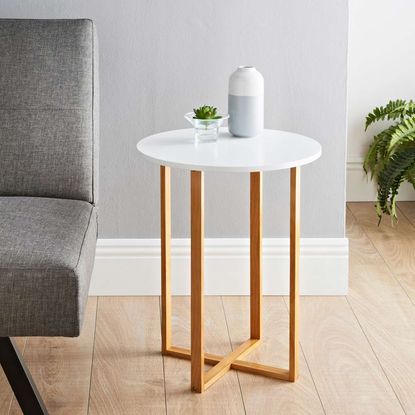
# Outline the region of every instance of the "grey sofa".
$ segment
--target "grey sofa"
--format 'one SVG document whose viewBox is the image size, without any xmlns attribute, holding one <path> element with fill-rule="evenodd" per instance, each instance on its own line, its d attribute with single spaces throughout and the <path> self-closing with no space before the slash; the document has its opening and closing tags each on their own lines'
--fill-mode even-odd
<svg viewBox="0 0 415 415">
<path fill-rule="evenodd" d="M 78 336 L 81 329 L 94 260 L 97 234 L 98 146 L 98 106 L 97 45 L 93 21 L 84 19 L 74 20 L 42 20 L 0 19 L 0 361 L 23 411 L 30 414 L 47 412 L 10 337 L 15 336 Z"/>
</svg>

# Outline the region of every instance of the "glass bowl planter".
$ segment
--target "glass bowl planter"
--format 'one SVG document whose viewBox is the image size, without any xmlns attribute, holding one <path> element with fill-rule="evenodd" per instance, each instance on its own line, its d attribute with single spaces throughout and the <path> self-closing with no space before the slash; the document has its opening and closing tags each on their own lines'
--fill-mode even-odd
<svg viewBox="0 0 415 415">
<path fill-rule="evenodd" d="M 188 112 L 184 117 L 191 123 L 194 128 L 194 134 L 195 140 L 202 141 L 215 141 L 218 139 L 219 129 L 222 126 L 223 122 L 229 118 L 229 115 L 221 115 L 217 118 L 213 119 L 200 119 L 194 118 L 195 116 L 194 112 Z"/>
</svg>

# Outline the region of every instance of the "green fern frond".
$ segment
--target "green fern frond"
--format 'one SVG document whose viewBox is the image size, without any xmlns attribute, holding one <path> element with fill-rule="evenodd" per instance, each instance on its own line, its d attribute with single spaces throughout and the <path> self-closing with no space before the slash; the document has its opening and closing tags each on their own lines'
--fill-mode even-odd
<svg viewBox="0 0 415 415">
<path fill-rule="evenodd" d="M 370 172 L 371 178 L 377 182 L 377 197 L 376 210 L 380 221 L 383 214 L 391 215 L 393 221 L 397 218 L 396 200 L 401 184 L 406 180 L 415 187 L 415 104 L 413 100 L 407 101 L 398 99 L 390 102 L 384 107 L 378 107 L 366 116 L 366 128 L 374 122 L 382 120 L 395 120 L 395 123 L 375 136 L 367 152 L 363 165 L 366 175 Z"/>
<path fill-rule="evenodd" d="M 398 125 L 393 125 L 376 135 L 366 155 L 363 165 L 364 171 L 368 174 L 369 170 L 371 173 L 371 180 L 381 170 L 389 147 L 389 144 Z"/>
<path fill-rule="evenodd" d="M 408 103 L 404 100 L 398 99 L 394 101 L 391 100 L 385 107 L 376 107 L 372 112 L 367 115 L 366 119 L 365 130 L 374 122 L 387 119 L 388 120 L 395 120 L 399 118 L 403 119 L 406 116 L 415 115 L 415 103 L 411 99 Z"/>
<path fill-rule="evenodd" d="M 396 197 L 401 184 L 405 178 L 406 172 L 413 169 L 415 165 L 415 146 L 410 143 L 409 145 L 403 146 L 397 150 L 389 159 L 385 165 L 383 170 L 379 173 L 378 182 L 378 191 L 377 210 L 379 217 L 384 213 L 391 215 L 396 219 Z"/>
<path fill-rule="evenodd" d="M 404 119 L 401 124 L 397 125 L 391 137 L 388 148 L 388 154 L 392 154 L 397 147 L 406 143 L 415 141 L 415 116 L 413 117 Z"/>
<path fill-rule="evenodd" d="M 415 166 L 406 171 L 405 176 L 405 180 L 407 180 L 414 188 L 415 190 Z"/>
<path fill-rule="evenodd" d="M 363 164 L 363 168 L 366 174 L 371 173 L 371 179 L 373 179 L 375 169 L 377 164 L 378 158 L 377 154 L 378 150 L 376 141 L 376 137 L 375 136 L 375 141 L 371 143 L 371 144 L 365 157 Z"/>
</svg>

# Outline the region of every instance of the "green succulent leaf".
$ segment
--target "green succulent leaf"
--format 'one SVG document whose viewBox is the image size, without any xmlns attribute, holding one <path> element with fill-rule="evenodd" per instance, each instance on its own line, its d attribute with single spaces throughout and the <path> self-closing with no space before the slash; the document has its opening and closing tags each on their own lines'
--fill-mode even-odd
<svg viewBox="0 0 415 415">
<path fill-rule="evenodd" d="M 193 110 L 195 115 L 194 118 L 197 119 L 216 119 L 221 118 L 221 117 L 217 115 L 217 108 L 212 106 L 204 105 L 198 108 L 194 109 Z"/>
</svg>

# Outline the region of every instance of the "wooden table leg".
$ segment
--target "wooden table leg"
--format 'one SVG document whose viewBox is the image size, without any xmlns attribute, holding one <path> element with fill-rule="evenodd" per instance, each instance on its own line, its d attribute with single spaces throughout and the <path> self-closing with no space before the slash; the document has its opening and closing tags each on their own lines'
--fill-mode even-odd
<svg viewBox="0 0 415 415">
<path fill-rule="evenodd" d="M 160 201 L 161 213 L 161 326 L 162 348 L 162 353 L 166 354 L 167 350 L 171 347 L 171 185 L 170 168 L 165 166 L 160 166 L 160 183 L 161 187 L 160 191 L 161 197 Z"/>
<path fill-rule="evenodd" d="M 290 289 L 289 370 L 243 360 L 241 359 L 260 343 L 261 334 L 262 268 L 262 172 L 254 172 L 250 174 L 251 187 L 250 194 L 250 279 L 251 294 L 250 313 L 251 322 L 250 339 L 226 356 L 221 356 L 204 353 L 204 199 L 203 171 L 191 171 L 191 346 L 190 350 L 170 345 L 171 336 L 170 249 L 171 230 L 170 205 L 170 170 L 166 167 L 161 167 L 162 274 L 162 325 L 163 351 L 167 355 L 191 360 L 191 390 L 201 393 L 232 368 L 246 372 L 294 382 L 298 376 L 299 336 L 298 314 L 299 304 L 299 267 L 300 233 L 300 168 L 291 168 L 290 175 Z M 205 373 L 204 364 L 214 365 L 214 367 Z"/>
<path fill-rule="evenodd" d="M 262 320 L 261 316 L 262 300 L 262 172 L 251 172 L 250 175 L 250 339 L 261 339 L 261 334 Z"/>
<path fill-rule="evenodd" d="M 192 390 L 201 393 L 204 389 L 204 303 L 204 280 L 204 197 L 203 172 L 199 171 L 191 171 L 191 386 Z"/>
<path fill-rule="evenodd" d="M 289 380 L 293 382 L 297 379 L 298 375 L 299 338 L 299 263 L 300 239 L 300 169 L 297 167 L 290 170 L 290 321 L 289 344 Z"/>
</svg>

